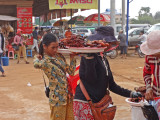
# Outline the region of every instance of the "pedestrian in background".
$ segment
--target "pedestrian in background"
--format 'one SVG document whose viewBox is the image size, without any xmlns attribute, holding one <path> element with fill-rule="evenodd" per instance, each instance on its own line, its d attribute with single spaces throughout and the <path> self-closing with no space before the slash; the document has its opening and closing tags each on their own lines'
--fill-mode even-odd
<svg viewBox="0 0 160 120">
<path fill-rule="evenodd" d="M 2 60 L 1 58 L 4 53 L 5 55 L 5 43 L 4 36 L 3 36 L 1 28 L 0 29 L 0 70 L 2 73 L 2 75 L 0 76 L 5 77 L 5 73 L 3 68 L 2 67 L 2 62 L 1 64 Z"/>
<path fill-rule="evenodd" d="M 140 36 L 138 37 L 138 41 L 139 39 L 141 43 L 145 42 L 147 39 L 147 37 L 144 33 L 144 31 L 140 31 Z"/>
<path fill-rule="evenodd" d="M 16 36 L 14 38 L 14 42 L 18 47 L 19 45 L 19 48 L 17 52 L 17 64 L 19 64 L 21 55 L 22 52 L 23 56 L 23 57 L 26 64 L 30 64 L 29 63 L 27 60 L 26 52 L 26 48 L 25 44 L 26 42 L 22 36 L 22 31 L 23 30 L 19 29 L 18 28 Z"/>
<path fill-rule="evenodd" d="M 38 34 L 41 38 L 44 34 L 44 31 L 42 26 L 41 29 L 38 33 Z"/>
<path fill-rule="evenodd" d="M 144 33 L 144 31 L 140 31 L 139 37 L 137 39 L 139 40 L 138 44 L 141 44 L 147 40 L 147 37 Z M 135 49 L 135 53 L 133 54 L 137 55 L 137 54 L 138 50 L 137 52 L 138 48 L 136 46 Z"/>
<path fill-rule="evenodd" d="M 119 33 L 118 38 L 120 41 L 120 48 L 122 57 L 120 58 L 125 58 L 126 60 L 127 56 L 127 48 L 128 46 L 126 40 L 126 36 L 123 32 L 123 31 L 122 29 Z"/>
<path fill-rule="evenodd" d="M 31 49 L 33 50 L 36 46 L 37 53 L 38 52 L 39 53 L 38 40 L 38 27 L 35 27 L 35 30 L 32 32 L 33 36 L 33 45 Z"/>
<path fill-rule="evenodd" d="M 66 38 L 71 37 L 72 34 L 71 29 L 69 26 L 68 29 L 65 33 L 65 36 Z"/>
</svg>

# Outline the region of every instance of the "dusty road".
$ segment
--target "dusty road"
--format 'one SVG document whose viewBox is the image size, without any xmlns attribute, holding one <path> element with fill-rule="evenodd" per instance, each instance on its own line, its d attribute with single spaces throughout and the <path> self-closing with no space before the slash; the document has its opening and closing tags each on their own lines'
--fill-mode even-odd
<svg viewBox="0 0 160 120">
<path fill-rule="evenodd" d="M 21 60 L 20 64 L 16 64 L 16 60 L 10 60 L 10 66 L 4 68 L 6 72 L 7 77 L 4 78 L 0 77 L 0 120 L 49 120 L 50 108 L 49 110 L 48 100 L 45 96 L 44 91 L 44 86 L 41 71 L 33 68 L 33 64 L 32 63 L 33 59 L 29 58 L 30 63 L 31 64 L 27 65 L 22 61 Z M 134 87 L 143 85 L 143 81 L 142 72 L 143 68 L 144 58 L 140 58 L 137 56 L 132 56 L 134 57 L 129 57 L 126 59 L 122 59 L 119 57 L 115 59 L 109 59 L 110 64 L 116 83 L 126 88 L 133 89 Z M 131 120 L 130 106 L 125 102 L 125 98 L 119 96 L 112 93 L 113 100 L 115 105 L 117 105 L 118 111 L 117 109 L 115 120 Z M 28 83 L 32 84 L 30 85 L 32 86 L 27 86 Z"/>
</svg>

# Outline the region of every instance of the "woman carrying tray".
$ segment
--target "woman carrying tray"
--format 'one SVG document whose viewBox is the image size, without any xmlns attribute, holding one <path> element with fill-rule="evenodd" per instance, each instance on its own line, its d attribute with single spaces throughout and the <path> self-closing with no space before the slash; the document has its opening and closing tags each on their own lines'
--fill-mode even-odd
<svg viewBox="0 0 160 120">
<path fill-rule="evenodd" d="M 70 65 L 67 64 L 66 60 L 62 54 L 57 53 L 58 47 L 57 37 L 54 35 L 50 33 L 49 33 L 45 35 L 44 35 L 43 39 L 40 45 L 40 55 L 36 56 L 34 62 L 34 67 L 40 69 L 44 71 L 49 80 L 49 85 L 50 91 L 49 96 L 50 110 L 51 108 L 50 120 L 73 120 L 73 111 L 72 101 L 69 100 L 70 95 L 68 93 L 66 73 L 71 74 L 69 75 L 74 75 L 74 74 L 76 67 L 76 59 L 73 57 L 76 55 L 72 54 L 70 56 Z M 44 55 L 44 51 L 45 53 L 47 55 Z"/>
<path fill-rule="evenodd" d="M 113 92 L 119 95 L 126 97 L 141 97 L 141 94 L 136 92 L 132 92 L 129 90 L 122 88 L 116 84 L 112 75 L 109 64 L 106 58 L 104 58 L 105 63 L 103 62 L 103 58 L 98 54 L 94 53 L 96 54 L 89 54 L 85 56 L 81 57 L 81 60 L 79 72 L 80 78 L 93 103 L 96 103 L 100 101 L 106 94 L 107 87 L 108 88 Z M 94 120 L 89 104 L 86 99 L 80 87 L 80 85 L 78 85 L 76 89 L 76 91 L 73 104 L 74 114 L 74 116 L 75 120 L 82 120 L 80 119 L 89 120 Z M 116 38 L 114 36 L 114 31 L 112 27 L 107 27 L 109 26 L 105 27 L 99 27 L 96 34 L 88 37 L 91 40 L 104 40 L 104 39 L 110 42 L 115 42 L 116 40 Z M 106 68 L 105 66 L 106 63 Z"/>
</svg>

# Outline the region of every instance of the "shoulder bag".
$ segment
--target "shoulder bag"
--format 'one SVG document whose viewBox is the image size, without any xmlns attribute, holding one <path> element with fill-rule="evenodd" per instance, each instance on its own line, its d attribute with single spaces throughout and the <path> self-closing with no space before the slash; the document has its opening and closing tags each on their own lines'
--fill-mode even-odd
<svg viewBox="0 0 160 120">
<path fill-rule="evenodd" d="M 43 71 L 42 72 L 43 78 L 45 87 L 45 91 L 46 97 L 48 97 L 49 99 L 49 95 L 50 91 L 49 86 L 46 85 L 46 83 Z"/>
<path fill-rule="evenodd" d="M 97 103 L 93 103 L 92 100 L 88 94 L 81 80 L 80 81 L 80 87 L 82 91 L 82 92 L 86 98 L 90 106 L 94 119 L 95 120 L 113 120 L 115 115 L 116 110 L 116 106 L 109 107 L 110 104 L 113 104 L 112 100 L 109 94 L 109 91 L 107 91 L 106 95 Z"/>
</svg>

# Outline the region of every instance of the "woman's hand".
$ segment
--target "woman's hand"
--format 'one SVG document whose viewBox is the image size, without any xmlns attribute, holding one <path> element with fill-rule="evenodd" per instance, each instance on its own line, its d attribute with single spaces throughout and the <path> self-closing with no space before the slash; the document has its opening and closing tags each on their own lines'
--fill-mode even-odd
<svg viewBox="0 0 160 120">
<path fill-rule="evenodd" d="M 132 92 L 131 94 L 131 98 L 136 98 L 141 97 L 139 98 L 143 97 L 141 93 L 139 92 Z"/>
<path fill-rule="evenodd" d="M 40 60 L 42 60 L 43 56 L 42 58 L 42 55 L 37 55 L 36 57 Z"/>
<path fill-rule="evenodd" d="M 154 90 L 150 89 L 146 91 L 145 98 L 147 100 L 154 100 L 153 95 L 153 91 Z"/>
</svg>

